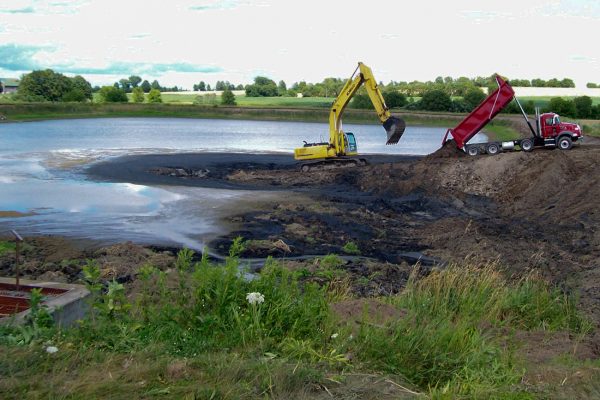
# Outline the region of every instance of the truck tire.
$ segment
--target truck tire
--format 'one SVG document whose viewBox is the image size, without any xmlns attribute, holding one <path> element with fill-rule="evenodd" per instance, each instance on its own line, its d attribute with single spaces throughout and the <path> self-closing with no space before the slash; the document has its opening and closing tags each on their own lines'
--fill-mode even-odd
<svg viewBox="0 0 600 400">
<path fill-rule="evenodd" d="M 495 155 L 499 153 L 500 151 L 500 146 L 496 143 L 489 143 L 486 148 L 486 152 L 490 155 Z"/>
<path fill-rule="evenodd" d="M 530 152 L 532 151 L 534 147 L 533 142 L 531 139 L 525 139 L 520 142 L 520 146 L 522 150 L 526 152 Z"/>
<path fill-rule="evenodd" d="M 571 149 L 572 145 L 572 141 L 570 137 L 566 136 L 563 136 L 559 138 L 557 142 L 557 147 L 562 150 L 567 150 Z"/>
<path fill-rule="evenodd" d="M 472 146 L 468 146 L 467 150 L 467 154 L 471 156 L 475 156 L 479 155 L 479 146 L 473 145 Z"/>
</svg>

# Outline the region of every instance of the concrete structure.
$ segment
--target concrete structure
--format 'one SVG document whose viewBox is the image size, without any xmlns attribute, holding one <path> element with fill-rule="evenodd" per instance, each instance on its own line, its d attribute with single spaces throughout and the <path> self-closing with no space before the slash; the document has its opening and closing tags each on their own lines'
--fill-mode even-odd
<svg viewBox="0 0 600 400">
<path fill-rule="evenodd" d="M 2 87 L 2 93 L 15 93 L 17 90 L 20 82 L 18 79 L 8 78 L 0 78 L 0 84 Z"/>
<path fill-rule="evenodd" d="M 30 312 L 29 307 L 29 292 L 34 288 L 42 288 L 42 294 L 46 297 L 43 303 L 52 316 L 57 325 L 63 327 L 68 327 L 78 320 L 83 318 L 88 311 L 89 307 L 86 300 L 91 293 L 82 285 L 29 280 L 21 279 L 19 289 L 17 289 L 14 278 L 0 278 L 0 324 L 23 324 Z M 11 309 L 15 312 L 7 312 L 7 309 Z"/>
</svg>

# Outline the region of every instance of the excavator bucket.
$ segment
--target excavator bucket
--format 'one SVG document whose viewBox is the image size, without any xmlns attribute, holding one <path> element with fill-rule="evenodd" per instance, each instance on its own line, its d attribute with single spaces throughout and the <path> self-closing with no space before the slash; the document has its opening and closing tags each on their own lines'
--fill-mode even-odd
<svg viewBox="0 0 600 400">
<path fill-rule="evenodd" d="M 383 126 L 386 131 L 388 139 L 386 143 L 387 145 L 394 144 L 398 143 L 405 130 L 406 125 L 404 120 L 393 116 L 392 116 L 384 122 Z"/>
</svg>

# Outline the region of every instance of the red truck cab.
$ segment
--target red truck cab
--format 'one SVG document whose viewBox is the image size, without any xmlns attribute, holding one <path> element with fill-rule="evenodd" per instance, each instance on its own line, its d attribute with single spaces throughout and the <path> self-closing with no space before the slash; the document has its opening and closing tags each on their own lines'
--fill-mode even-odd
<svg viewBox="0 0 600 400">
<path fill-rule="evenodd" d="M 537 122 L 539 135 L 546 145 L 553 144 L 562 149 L 570 149 L 572 142 L 579 140 L 582 136 L 581 128 L 578 124 L 561 122 L 559 115 L 551 112 L 539 115 Z"/>
</svg>

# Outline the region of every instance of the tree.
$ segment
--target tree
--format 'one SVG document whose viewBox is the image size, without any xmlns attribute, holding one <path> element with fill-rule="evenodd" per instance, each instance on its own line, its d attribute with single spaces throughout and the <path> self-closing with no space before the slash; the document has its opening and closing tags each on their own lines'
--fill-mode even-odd
<svg viewBox="0 0 600 400">
<path fill-rule="evenodd" d="M 573 80 L 569 78 L 564 78 L 559 82 L 560 87 L 569 88 L 574 88 L 575 86 L 575 84 Z"/>
<path fill-rule="evenodd" d="M 76 77 L 70 78 L 73 86 L 73 90 L 77 90 L 83 94 L 83 99 L 78 101 L 92 100 L 93 94 L 93 90 L 91 84 L 81 76 L 77 75 Z"/>
<path fill-rule="evenodd" d="M 238 90 L 244 90 L 244 86 L 242 84 L 238 84 L 235 89 Z"/>
<path fill-rule="evenodd" d="M 162 103 L 162 99 L 160 90 L 158 89 L 153 89 L 155 88 L 151 89 L 148 95 L 148 102 L 151 103 Z"/>
<path fill-rule="evenodd" d="M 256 76 L 254 80 L 254 84 L 247 86 L 246 91 L 246 96 L 251 97 L 271 97 L 278 96 L 278 92 L 276 83 L 272 80 L 268 78 L 260 76 Z"/>
<path fill-rule="evenodd" d="M 105 86 L 100 89 L 99 94 L 102 102 L 127 102 L 128 100 L 127 96 L 124 90 L 120 88 L 117 88 L 113 86 Z"/>
<path fill-rule="evenodd" d="M 383 91 L 383 95 L 386 105 L 390 108 L 396 108 L 403 107 L 407 104 L 407 100 L 405 95 L 396 90 L 390 91 Z"/>
<path fill-rule="evenodd" d="M 73 88 L 68 92 L 63 95 L 61 100 L 64 102 L 83 102 L 87 100 L 87 98 L 85 94 L 81 89 L 77 88 Z"/>
<path fill-rule="evenodd" d="M 356 93 L 353 98 L 350 104 L 352 108 L 365 109 L 372 109 L 374 108 L 372 103 L 368 95 L 364 93 Z"/>
<path fill-rule="evenodd" d="M 593 110 L 592 107 L 592 99 L 588 96 L 583 96 L 579 97 L 575 97 L 573 101 L 575 105 L 577 117 L 580 118 L 588 118 L 592 117 Z"/>
<path fill-rule="evenodd" d="M 200 81 L 200 83 L 198 85 L 198 90 L 201 91 L 206 91 L 206 85 L 204 81 Z"/>
<path fill-rule="evenodd" d="M 72 90 L 73 86 L 71 80 L 65 76 L 50 69 L 46 69 L 32 72 L 23 76 L 18 89 L 18 95 L 25 100 L 30 101 L 61 101 L 64 95 L 68 92 Z"/>
<path fill-rule="evenodd" d="M 135 87 L 132 91 L 132 101 L 135 103 L 143 103 L 145 99 L 144 94 L 144 90 L 140 87 Z"/>
<path fill-rule="evenodd" d="M 420 104 L 421 108 L 428 111 L 450 111 L 452 108 L 452 102 L 450 97 L 447 93 L 442 90 L 434 89 L 425 92 L 422 97 Z"/>
<path fill-rule="evenodd" d="M 479 105 L 486 97 L 485 93 L 479 88 L 474 87 L 467 90 L 463 97 L 469 112 Z"/>
<path fill-rule="evenodd" d="M 121 89 L 122 89 L 127 93 L 131 92 L 131 85 L 129 80 L 124 78 L 119 80 L 119 84 Z"/>
<path fill-rule="evenodd" d="M 282 80 L 280 80 L 277 87 L 278 89 L 278 94 L 281 96 L 285 95 L 287 91 L 287 87 L 286 83 Z"/>
<path fill-rule="evenodd" d="M 206 91 L 212 91 L 210 84 L 207 84 L 206 87 Z"/>
<path fill-rule="evenodd" d="M 144 93 L 148 93 L 151 89 L 152 88 L 150 83 L 146 80 L 144 80 L 141 85 L 142 90 L 143 88 Z"/>
<path fill-rule="evenodd" d="M 159 90 L 160 92 L 161 87 L 158 81 L 156 80 L 154 80 L 151 84 L 151 89 Z"/>
<path fill-rule="evenodd" d="M 544 80 L 537 78 L 531 80 L 531 86 L 534 87 L 544 87 L 546 86 L 546 82 Z"/>
<path fill-rule="evenodd" d="M 227 88 L 222 92 L 221 99 L 221 103 L 224 105 L 237 105 L 234 93 L 228 88 Z"/>
<path fill-rule="evenodd" d="M 574 101 L 570 100 L 566 100 L 560 97 L 555 97 L 550 100 L 547 111 L 551 111 L 561 115 L 565 116 L 576 117 L 577 111 Z"/>
<path fill-rule="evenodd" d="M 31 101 L 66 101 L 70 102 L 75 101 L 82 102 L 92 99 L 92 88 L 89 82 L 79 75 L 72 78 L 67 77 L 50 69 L 40 70 L 25 74 L 21 80 L 18 91 L 18 97 L 24 100 Z"/>
<path fill-rule="evenodd" d="M 587 88 L 598 88 L 598 85 L 595 83 L 588 82 L 586 85 Z"/>
<path fill-rule="evenodd" d="M 132 75 L 128 79 L 132 87 L 135 88 L 142 82 L 142 78 L 138 76 L 134 75 Z"/>
</svg>

